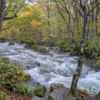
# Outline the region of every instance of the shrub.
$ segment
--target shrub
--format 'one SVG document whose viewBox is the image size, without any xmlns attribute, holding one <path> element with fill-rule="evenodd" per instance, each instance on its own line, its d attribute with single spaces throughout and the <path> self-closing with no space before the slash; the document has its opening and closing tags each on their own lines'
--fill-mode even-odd
<svg viewBox="0 0 100 100">
<path fill-rule="evenodd" d="M 87 56 L 88 54 L 90 59 L 91 57 L 92 61 L 93 61 L 97 62 L 95 64 L 95 66 L 100 66 L 100 38 L 98 37 L 96 37 L 92 39 L 91 40 L 90 42 L 88 41 L 85 42 L 85 51 L 88 51 L 86 52 L 84 53 L 86 54 L 87 52 Z"/>
<path fill-rule="evenodd" d="M 8 100 L 6 99 L 10 96 L 7 96 L 7 94 L 3 92 L 0 91 L 0 100 Z"/>
<path fill-rule="evenodd" d="M 37 44 L 33 44 L 35 45 L 31 45 L 31 48 L 35 50 L 36 51 L 38 51 L 38 47 Z"/>
<path fill-rule="evenodd" d="M 46 48 L 45 47 L 41 47 L 37 50 L 39 50 L 39 52 L 45 52 L 46 50 Z"/>
<path fill-rule="evenodd" d="M 15 90 L 13 91 L 19 92 L 25 95 L 29 96 L 33 96 L 34 95 L 33 90 L 32 90 L 26 86 L 18 85 L 17 84 L 28 80 L 32 77 L 30 75 L 26 75 L 25 71 L 24 73 L 23 71 L 20 67 L 15 65 L 16 64 L 11 64 L 7 62 L 7 63 L 2 61 L 1 59 L 0 61 L 0 87 L 2 87 L 6 88 L 10 90 Z"/>
<path fill-rule="evenodd" d="M 26 95 L 24 96 L 29 96 L 30 97 L 35 96 L 34 90 L 30 89 L 28 86 L 22 85 L 17 85 L 19 84 L 15 85 L 13 88 L 13 91 L 15 91 L 19 93 Z"/>
<path fill-rule="evenodd" d="M 71 37 L 67 36 L 65 40 L 62 41 L 59 45 L 60 49 L 64 51 L 68 51 L 72 48 Z"/>
</svg>

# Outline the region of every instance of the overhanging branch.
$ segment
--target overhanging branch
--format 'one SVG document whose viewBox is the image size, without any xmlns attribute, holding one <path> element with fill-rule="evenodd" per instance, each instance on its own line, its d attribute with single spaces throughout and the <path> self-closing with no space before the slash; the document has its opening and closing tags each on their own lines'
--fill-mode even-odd
<svg viewBox="0 0 100 100">
<path fill-rule="evenodd" d="M 88 13 L 87 16 L 89 16 L 92 11 L 100 4 L 100 2 L 92 8 Z"/>
</svg>

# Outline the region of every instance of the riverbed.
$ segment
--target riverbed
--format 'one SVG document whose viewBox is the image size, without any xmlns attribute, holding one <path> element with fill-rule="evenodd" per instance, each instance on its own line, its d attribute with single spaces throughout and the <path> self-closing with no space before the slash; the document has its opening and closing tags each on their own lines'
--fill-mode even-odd
<svg viewBox="0 0 100 100">
<path fill-rule="evenodd" d="M 65 86 L 70 88 L 72 79 L 72 77 L 77 67 L 78 59 L 78 57 L 76 56 L 70 56 L 70 53 L 61 52 L 59 48 L 57 47 L 47 47 L 48 51 L 49 52 L 43 53 L 41 53 L 37 51 L 31 50 L 33 49 L 28 49 L 24 48 L 25 44 L 14 43 L 16 44 L 14 45 L 9 45 L 9 42 L 3 42 L 5 43 L 0 43 L 0 55 L 4 57 L 9 58 L 9 60 L 12 64 L 13 61 L 15 63 L 16 61 L 18 65 L 23 69 L 25 73 L 30 74 L 33 80 L 33 82 L 37 82 L 38 83 L 41 85 L 45 85 L 47 89 L 49 89 L 52 82 L 53 83 L 61 83 L 65 85 Z M 100 71 L 97 72 L 93 69 L 86 63 L 85 64 L 86 59 L 84 59 L 83 69 L 82 70 L 82 74 L 79 80 L 78 84 L 78 88 L 84 90 L 84 89 L 91 95 L 96 94 L 99 92 L 100 88 Z M 33 64 L 36 62 L 40 62 L 40 66 L 39 67 L 37 66 L 33 67 Z M 26 83 L 32 88 L 33 88 L 32 84 L 30 83 Z M 32 67 L 29 69 L 26 67 L 28 66 Z"/>
</svg>

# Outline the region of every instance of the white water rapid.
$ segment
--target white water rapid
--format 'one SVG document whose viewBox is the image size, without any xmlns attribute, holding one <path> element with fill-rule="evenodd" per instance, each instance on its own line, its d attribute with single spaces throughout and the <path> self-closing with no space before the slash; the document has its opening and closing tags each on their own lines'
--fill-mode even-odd
<svg viewBox="0 0 100 100">
<path fill-rule="evenodd" d="M 14 61 L 16 61 L 24 70 L 27 74 L 30 74 L 32 78 L 33 78 L 35 82 L 39 82 L 41 85 L 45 85 L 48 89 L 49 88 L 51 83 L 61 83 L 65 85 L 66 87 L 70 87 L 71 86 L 72 76 L 75 71 L 76 67 L 77 67 L 78 57 L 74 56 L 73 57 L 69 55 L 69 53 L 60 52 L 58 48 L 55 48 L 57 47 L 50 49 L 49 47 L 49 52 L 47 53 L 40 53 L 33 50 L 24 48 L 25 44 L 14 43 L 16 44 L 14 45 L 9 45 L 8 46 L 9 42 L 4 42 L 6 43 L 0 43 L 0 55 L 6 57 L 7 59 L 8 57 L 11 62 Z M 99 93 L 100 87 L 100 71 L 98 72 L 97 72 L 89 67 L 85 62 L 83 65 L 83 67 L 82 74 L 80 80 L 79 78 L 78 87 L 79 88 L 83 90 L 85 89 L 91 94 L 93 94 L 93 91 L 95 91 L 97 95 L 98 91 Z M 35 62 L 40 62 L 40 67 L 36 67 L 29 70 L 25 67 L 28 66 L 33 66 L 31 65 Z"/>
</svg>

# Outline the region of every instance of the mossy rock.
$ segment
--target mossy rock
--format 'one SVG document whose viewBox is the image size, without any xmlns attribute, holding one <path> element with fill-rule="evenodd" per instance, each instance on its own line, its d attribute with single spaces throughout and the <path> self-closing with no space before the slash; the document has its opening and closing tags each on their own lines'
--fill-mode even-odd
<svg viewBox="0 0 100 100">
<path fill-rule="evenodd" d="M 48 100 L 52 100 L 54 99 L 50 96 L 49 95 Z"/>
<path fill-rule="evenodd" d="M 4 56 L 1 60 L 6 63 L 9 63 L 9 59 L 8 58 L 4 58 Z"/>
<path fill-rule="evenodd" d="M 46 86 L 42 86 L 37 88 L 34 90 L 34 91 L 36 95 L 36 96 L 43 97 L 45 96 L 45 92 L 48 90 L 44 87 Z"/>
<path fill-rule="evenodd" d="M 40 63 L 38 61 L 37 64 L 38 68 L 40 65 Z"/>
<path fill-rule="evenodd" d="M 30 80 L 31 79 L 31 75 L 25 75 L 25 81 Z"/>
<path fill-rule="evenodd" d="M 37 50 L 40 52 L 46 52 L 46 48 L 44 47 L 42 47 Z"/>
<path fill-rule="evenodd" d="M 52 83 L 50 87 L 50 92 L 53 92 L 55 90 L 64 88 L 66 87 L 62 84 L 58 83 Z"/>
<path fill-rule="evenodd" d="M 14 42 L 12 40 L 10 43 L 9 41 L 9 45 L 14 45 Z"/>
</svg>

